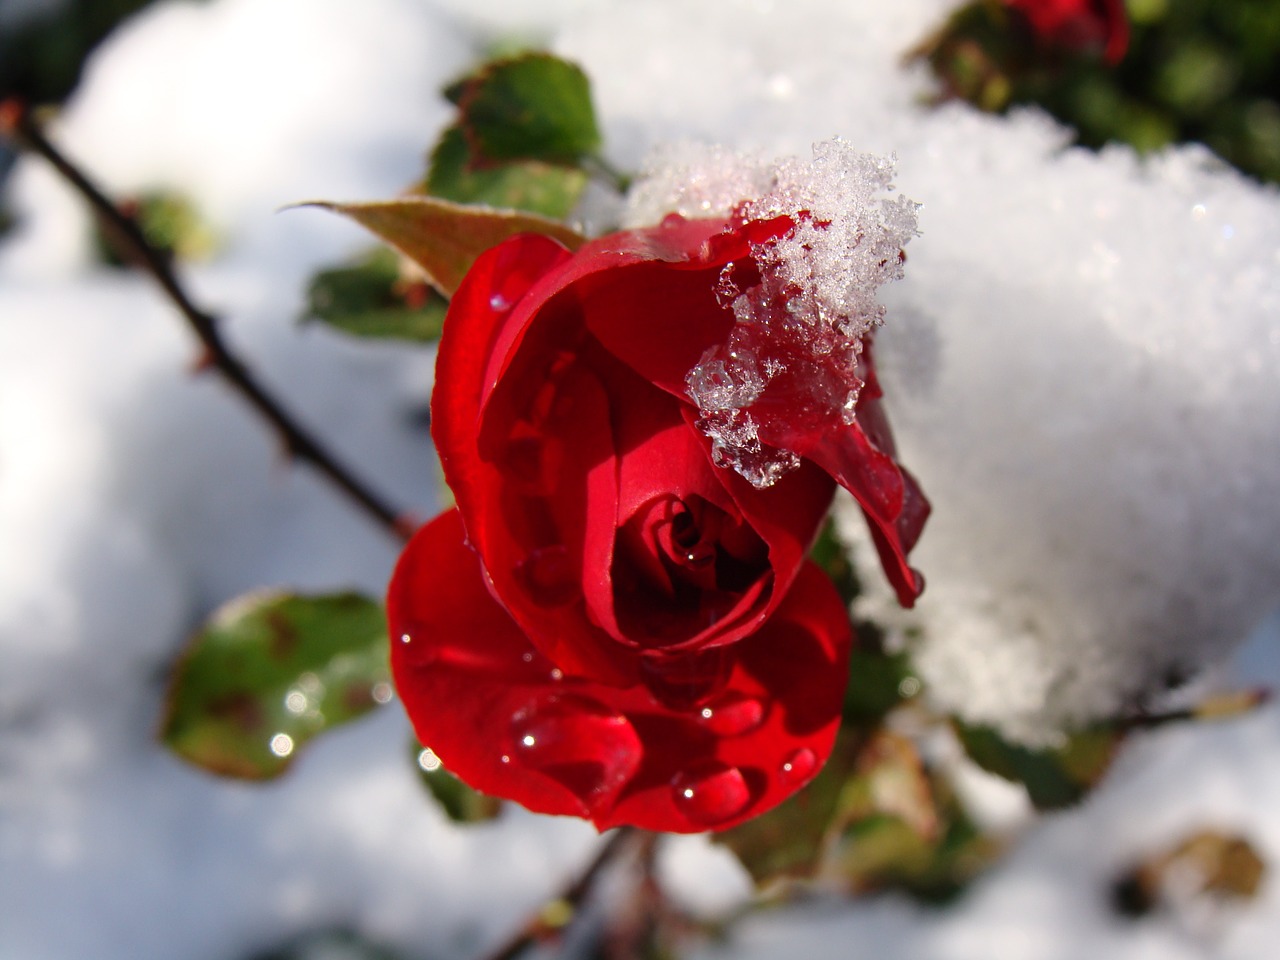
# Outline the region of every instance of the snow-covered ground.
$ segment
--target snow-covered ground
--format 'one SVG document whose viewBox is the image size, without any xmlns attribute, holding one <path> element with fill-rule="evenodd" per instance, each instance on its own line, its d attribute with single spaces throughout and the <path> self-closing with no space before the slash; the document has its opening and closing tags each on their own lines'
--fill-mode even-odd
<svg viewBox="0 0 1280 960">
<path fill-rule="evenodd" d="M 173 188 L 193 197 L 222 240 L 218 255 L 188 272 L 198 298 L 226 316 L 228 336 L 290 403 L 399 501 L 431 514 L 435 469 L 418 414 L 430 391 L 431 352 L 358 343 L 295 322 L 309 274 L 368 244 L 359 229 L 315 210 L 275 212 L 298 199 L 387 197 L 412 179 L 447 112 L 435 92 L 498 37 L 516 30 L 582 62 L 593 78 L 611 160 L 633 169 L 659 143 L 693 138 L 787 155 L 834 136 L 899 159 L 898 188 L 923 205 L 904 280 L 883 292 L 889 315 L 878 349 L 904 456 L 935 502 L 935 515 L 914 559 L 930 581 L 917 615 L 920 664 L 940 704 L 1028 736 L 1109 710 L 1168 671 L 1214 659 L 1251 634 L 1217 682 L 1280 684 L 1280 543 L 1280 198 L 1187 149 L 1140 167 L 1126 151 L 1061 152 L 1062 133 L 1036 113 L 1000 119 L 918 106 L 925 80 L 898 58 L 945 13 L 943 0 L 835 4 L 818 0 L 559 0 L 214 0 L 159 5 L 122 28 L 97 54 L 55 134 L 115 192 Z M 284 780 L 260 787 L 220 781 L 184 766 L 153 742 L 165 671 L 189 630 L 222 601 L 259 585 L 381 591 L 396 547 L 306 471 L 285 466 L 268 433 L 215 381 L 190 374 L 195 345 L 145 280 L 90 265 L 86 215 L 38 163 L 22 162 L 9 187 L 23 226 L 0 246 L 0 960 L 237 960 L 313 928 L 351 927 L 416 957 L 463 958 L 496 941 L 591 854 L 595 834 L 584 824 L 509 811 L 494 823 L 459 830 L 426 801 L 406 758 L 408 725 L 392 707 L 312 744 Z M 1082 808 L 1032 824 L 1012 853 L 953 908 L 935 912 L 895 898 L 797 908 L 751 918 L 705 957 L 1061 958 L 1269 958 L 1280 935 L 1280 885 L 1268 877 L 1253 903 L 1162 911 L 1140 921 L 1121 920 L 1108 906 L 1108 885 L 1121 868 L 1203 826 L 1240 832 L 1280 865 L 1280 710 L 1271 706 L 1237 721 L 1165 729 L 1132 741 L 1110 778 Z M 713 912 L 742 901 L 746 879 L 700 838 L 670 844 L 663 875 L 690 905 Z M 992 817 L 1018 818 L 1007 789 L 970 774 Z"/>
</svg>

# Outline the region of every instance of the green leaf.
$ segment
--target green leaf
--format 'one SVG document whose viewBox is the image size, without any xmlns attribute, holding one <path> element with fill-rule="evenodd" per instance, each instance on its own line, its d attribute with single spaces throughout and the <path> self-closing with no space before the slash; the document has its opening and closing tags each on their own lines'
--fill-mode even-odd
<svg viewBox="0 0 1280 960">
<path fill-rule="evenodd" d="M 379 603 L 352 593 L 310 596 L 263 592 L 241 597 L 217 611 L 192 639 L 171 678 L 161 732 L 162 741 L 184 759 L 216 774 L 247 779 L 266 779 L 283 773 L 303 744 L 324 731 L 355 718 L 391 698 L 385 617 Z"/>
<path fill-rule="evenodd" d="M 389 248 L 379 247 L 353 264 L 319 272 L 311 279 L 307 294 L 307 315 L 345 333 L 366 338 L 389 338 L 431 343 L 439 338 L 449 302 L 423 281 L 413 282 L 402 276 L 399 256 Z"/>
<path fill-rule="evenodd" d="M 967 725 L 954 720 L 955 730 L 969 757 L 981 767 L 1006 779 L 1024 785 L 1033 804 L 1040 810 L 1056 809 L 1077 803 L 1106 773 L 1123 734 L 1114 729 L 1100 726 L 1073 733 L 1060 747 L 1035 749 L 1007 741 L 993 728 Z"/>
<path fill-rule="evenodd" d="M 413 741 L 412 746 L 413 759 L 424 785 L 430 792 L 448 818 L 454 822 L 465 823 L 483 822 L 493 819 L 502 811 L 502 801 L 473 789 L 444 768 L 433 752 Z"/>
<path fill-rule="evenodd" d="M 395 200 L 345 204 L 320 202 L 315 205 L 350 217 L 410 258 L 424 270 L 428 281 L 446 297 L 452 296 L 477 257 L 486 250 L 517 234 L 533 232 L 548 235 L 572 250 L 586 241 L 580 234 L 558 222 L 528 213 L 466 206 L 430 197 L 409 197 Z"/>
<path fill-rule="evenodd" d="M 431 156 L 429 170 L 424 186 L 425 192 L 440 198 L 466 204 L 475 204 L 527 211 L 555 219 L 563 219 L 574 209 L 589 179 L 588 174 L 578 167 L 559 165 L 536 159 L 483 163 L 474 156 L 460 127 L 451 127 L 445 131 Z"/>
<path fill-rule="evenodd" d="M 478 163 L 531 159 L 573 166 L 599 149 L 601 143 L 586 75 L 578 66 L 546 53 L 533 53 L 489 63 L 476 73 L 450 86 L 445 95 L 460 107 L 460 128 Z"/>
</svg>

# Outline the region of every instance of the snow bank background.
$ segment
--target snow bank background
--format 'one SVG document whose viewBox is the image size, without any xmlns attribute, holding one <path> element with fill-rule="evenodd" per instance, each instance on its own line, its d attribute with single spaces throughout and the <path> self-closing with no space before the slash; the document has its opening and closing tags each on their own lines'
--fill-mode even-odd
<svg viewBox="0 0 1280 960">
<path fill-rule="evenodd" d="M 446 113 L 434 93 L 497 36 L 514 28 L 581 62 L 592 78 L 612 160 L 633 169 L 657 143 L 691 138 L 789 155 L 832 136 L 899 159 L 898 188 L 923 205 L 904 280 L 882 292 L 890 313 L 877 350 L 903 455 L 935 502 L 935 515 L 914 558 L 930 585 L 910 624 L 923 632 L 916 655 L 939 703 L 1028 737 L 1117 707 L 1165 676 L 1221 655 L 1254 630 L 1222 682 L 1280 684 L 1280 622 L 1263 620 L 1280 602 L 1280 378 L 1280 199 L 1188 148 L 1141 167 L 1125 152 L 1062 152 L 1063 133 L 1035 113 L 1002 120 L 917 106 L 925 80 L 898 61 L 946 12 L 941 0 L 869 5 L 767 0 L 571 0 L 533 5 L 497 0 L 216 0 L 160 5 L 128 24 L 100 50 L 56 133 L 114 192 L 161 186 L 190 194 L 222 235 L 221 254 L 189 272 L 197 296 L 227 317 L 227 335 L 302 414 L 400 501 L 430 515 L 434 469 L 417 414 L 429 395 L 430 353 L 355 344 L 294 322 L 309 273 L 367 245 L 359 230 L 315 211 L 274 212 L 296 199 L 385 197 L 413 178 Z M 509 811 L 496 823 L 459 831 L 426 802 L 407 761 L 408 726 L 393 708 L 313 744 L 282 783 L 255 787 L 217 781 L 183 766 L 152 743 L 165 671 L 187 632 L 221 601 L 257 585 L 381 590 L 396 549 L 311 476 L 283 465 L 270 437 L 218 383 L 188 374 L 195 346 L 144 280 L 90 266 L 84 213 L 38 164 L 21 163 L 8 189 L 24 229 L 0 243 L 0 959 L 240 958 L 313 928 L 351 927 L 417 957 L 466 957 L 497 941 L 588 855 L 595 839 L 586 825 Z M 703 957 L 847 956 L 850 943 L 886 958 L 1268 958 L 1280 931 L 1280 893 L 1272 880 L 1250 906 L 1120 921 L 1107 906 L 1108 882 L 1135 859 L 1203 825 L 1240 831 L 1280 863 L 1280 713 L 1273 707 L 1232 723 L 1164 730 L 1135 742 L 1086 806 L 1044 821 L 954 909 L 936 913 L 896 899 L 822 905 L 754 918 Z M 700 909 L 723 909 L 745 896 L 745 878 L 696 837 L 669 846 L 664 876 Z M 1022 808 L 1013 790 L 971 771 L 964 781 L 995 821 L 1015 825 Z"/>
</svg>

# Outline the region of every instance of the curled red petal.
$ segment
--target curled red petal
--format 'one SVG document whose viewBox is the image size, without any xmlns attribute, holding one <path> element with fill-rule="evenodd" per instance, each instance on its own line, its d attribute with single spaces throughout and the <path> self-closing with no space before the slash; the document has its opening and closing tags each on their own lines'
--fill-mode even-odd
<svg viewBox="0 0 1280 960">
<path fill-rule="evenodd" d="M 435 751 L 447 768 L 478 790 L 517 801 L 536 812 L 583 815 L 602 829 L 623 824 L 681 833 L 727 828 L 766 811 L 807 783 L 828 757 L 839 722 L 851 635 L 842 602 L 821 570 L 807 564 L 775 616 L 757 634 L 721 653 L 729 659 L 726 684 L 711 700 L 682 711 L 663 706 L 643 685 L 615 687 L 565 676 L 537 651 L 487 591 L 478 559 L 465 545 L 458 512 L 448 511 L 422 529 L 403 554 L 389 589 L 388 612 L 392 638 L 392 666 L 399 692 L 421 741 Z"/>
</svg>

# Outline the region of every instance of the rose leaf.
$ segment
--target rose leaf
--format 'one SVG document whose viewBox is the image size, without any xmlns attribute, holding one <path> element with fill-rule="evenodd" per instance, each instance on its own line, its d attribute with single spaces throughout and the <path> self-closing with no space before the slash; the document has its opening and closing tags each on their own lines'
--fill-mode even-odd
<svg viewBox="0 0 1280 960">
<path fill-rule="evenodd" d="M 391 698 L 385 616 L 379 603 L 353 593 L 311 596 L 266 592 L 246 595 L 222 607 L 195 633 L 171 675 L 159 739 L 182 758 L 211 772 L 246 779 L 266 779 L 282 774 L 303 744 L 328 729 L 354 719 Z"/>
<path fill-rule="evenodd" d="M 306 318 L 318 320 L 346 334 L 366 338 L 396 339 L 417 342 L 432 342 L 439 339 L 448 301 L 424 282 L 404 276 L 400 257 L 389 248 L 379 247 L 354 263 L 322 271 L 313 276 L 308 286 Z"/>
<path fill-rule="evenodd" d="M 532 159 L 572 166 L 599 149 L 601 140 L 590 95 L 590 83 L 581 68 L 548 53 L 532 53 L 489 63 L 475 73 L 451 85 L 444 94 L 460 108 L 459 126 L 479 163 Z"/>
<path fill-rule="evenodd" d="M 588 174 L 578 167 L 553 164 L 540 159 L 528 159 L 483 163 L 475 157 L 462 129 L 456 126 L 446 130 L 431 155 L 429 169 L 423 188 L 429 195 L 456 202 L 522 210 L 561 220 L 573 210 L 589 179 Z"/>
<path fill-rule="evenodd" d="M 1104 726 L 1093 727 L 1071 734 L 1062 745 L 1050 748 L 1032 748 L 1008 741 L 992 728 L 952 721 L 960 742 L 971 759 L 986 770 L 1013 782 L 1024 784 L 1036 809 L 1049 810 L 1069 806 L 1081 800 L 1106 772 L 1123 735 L 1119 730 Z"/>
<path fill-rule="evenodd" d="M 572 250 L 586 241 L 581 234 L 555 221 L 529 213 L 468 206 L 434 198 L 418 196 L 388 201 L 343 204 L 322 202 L 313 204 L 350 217 L 410 258 L 424 270 L 428 281 L 444 296 L 451 297 L 475 260 L 482 252 L 513 236 L 524 233 L 544 233 Z"/>
</svg>

